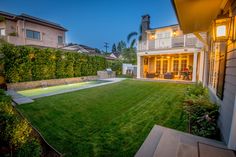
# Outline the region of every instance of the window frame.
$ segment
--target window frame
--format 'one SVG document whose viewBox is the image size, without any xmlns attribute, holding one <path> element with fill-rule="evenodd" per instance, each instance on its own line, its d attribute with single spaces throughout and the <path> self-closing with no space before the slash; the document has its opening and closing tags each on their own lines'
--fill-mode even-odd
<svg viewBox="0 0 236 157">
<path fill-rule="evenodd" d="M 62 35 L 58 35 L 57 38 L 57 40 L 58 44 L 63 45 L 64 43 L 64 39 Z M 59 42 L 59 37 L 61 37 L 61 42 Z"/>
<path fill-rule="evenodd" d="M 25 31 L 26 34 L 26 38 L 29 39 L 40 41 L 41 41 L 41 32 L 29 29 L 26 29 L 26 33 Z M 31 32 L 32 33 L 32 37 L 28 36 L 28 32 Z M 38 33 L 39 37 L 37 37 L 36 33 L 37 35 Z"/>
<path fill-rule="evenodd" d="M 6 29 L 4 28 L 0 28 L 0 36 L 6 36 Z M 4 35 L 2 35 L 2 30 L 4 30 Z"/>
</svg>

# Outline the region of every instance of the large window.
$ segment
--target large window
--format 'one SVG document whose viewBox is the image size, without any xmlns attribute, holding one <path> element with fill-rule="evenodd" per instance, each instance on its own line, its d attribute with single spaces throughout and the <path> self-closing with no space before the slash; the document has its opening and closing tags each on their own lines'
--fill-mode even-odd
<svg viewBox="0 0 236 157">
<path fill-rule="evenodd" d="M 161 68 L 161 60 L 157 60 L 156 63 L 156 73 L 160 74 Z"/>
<path fill-rule="evenodd" d="M 63 37 L 62 36 L 58 36 L 58 44 L 63 44 Z"/>
<path fill-rule="evenodd" d="M 187 67 L 187 60 L 181 60 L 181 71 L 184 71 Z"/>
<path fill-rule="evenodd" d="M 168 69 L 168 60 L 163 60 L 163 74 L 167 73 Z"/>
<path fill-rule="evenodd" d="M 0 36 L 5 36 L 5 29 L 4 28 L 0 28 Z"/>
<path fill-rule="evenodd" d="M 30 39 L 40 40 L 41 39 L 40 36 L 40 32 L 35 31 L 31 30 L 28 30 L 27 28 L 26 33 L 26 37 Z"/>
<path fill-rule="evenodd" d="M 215 91 L 217 95 L 220 99 L 223 99 L 224 86 L 225 70 L 225 65 L 226 51 L 226 47 L 225 43 L 214 43 L 216 44 L 212 44 L 212 48 L 211 49 L 212 51 L 209 56 L 210 65 L 209 78 L 209 84 Z"/>
</svg>

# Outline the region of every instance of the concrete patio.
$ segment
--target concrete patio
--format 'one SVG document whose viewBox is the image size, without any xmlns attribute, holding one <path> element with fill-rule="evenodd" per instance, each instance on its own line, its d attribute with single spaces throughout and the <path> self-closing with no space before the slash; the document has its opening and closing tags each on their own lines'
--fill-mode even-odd
<svg viewBox="0 0 236 157">
<path fill-rule="evenodd" d="M 152 129 L 148 136 L 136 154 L 135 157 L 236 157 L 234 152 L 231 150 L 227 149 L 226 145 L 222 142 L 205 138 L 197 136 L 167 128 L 161 126 L 155 125 Z"/>
</svg>

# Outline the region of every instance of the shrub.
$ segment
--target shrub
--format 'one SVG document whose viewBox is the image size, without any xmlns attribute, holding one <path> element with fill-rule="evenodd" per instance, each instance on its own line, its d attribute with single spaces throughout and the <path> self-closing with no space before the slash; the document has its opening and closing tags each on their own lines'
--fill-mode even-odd
<svg viewBox="0 0 236 157">
<path fill-rule="evenodd" d="M 9 147 L 10 147 L 13 152 L 13 156 L 20 154 L 20 156 L 40 156 L 41 148 L 41 147 L 38 141 L 34 140 L 30 136 L 31 131 L 32 129 L 25 119 L 22 119 L 15 111 L 11 103 L 11 101 L 10 97 L 5 95 L 5 94 L 1 89 L 0 91 L 0 143 L 4 143 Z M 21 154 L 24 153 L 25 155 Z"/>
<path fill-rule="evenodd" d="M 26 157 L 25 156 L 27 157 L 31 156 L 29 157 L 38 157 L 40 156 L 42 151 L 41 148 L 40 144 L 39 143 L 36 139 L 32 138 L 31 138 L 18 149 L 17 148 L 16 155 L 18 157 L 24 157 L 22 156 Z"/>
<path fill-rule="evenodd" d="M 115 71 L 116 73 L 116 75 L 121 75 L 122 73 L 122 62 L 118 60 L 114 61 L 109 61 L 108 63 L 108 67 L 112 69 L 112 71 Z"/>
<path fill-rule="evenodd" d="M 12 83 L 29 81 L 60 78 L 76 77 L 81 76 L 96 75 L 97 70 L 104 70 L 107 66 L 107 62 L 105 58 L 100 56 L 89 56 L 84 54 L 80 54 L 76 52 L 69 52 L 47 48 L 48 49 L 42 49 L 25 46 L 14 46 L 10 44 L 1 44 L 0 51 L 4 56 L 3 60 L 4 66 L 4 73 L 7 82 Z"/>
<path fill-rule="evenodd" d="M 205 89 L 201 84 L 197 84 L 187 89 L 186 93 L 184 110 L 189 114 L 190 126 L 190 132 L 196 135 L 205 137 L 210 138 L 216 138 L 217 140 L 219 134 L 219 130 L 217 126 L 217 119 L 219 114 L 218 112 L 219 106 L 211 102 L 210 102 L 207 89 Z"/>
</svg>

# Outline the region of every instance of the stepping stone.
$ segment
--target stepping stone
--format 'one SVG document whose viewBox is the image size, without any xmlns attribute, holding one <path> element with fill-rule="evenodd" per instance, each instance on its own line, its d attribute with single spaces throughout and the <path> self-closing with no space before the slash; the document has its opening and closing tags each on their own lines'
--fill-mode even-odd
<svg viewBox="0 0 236 157">
<path fill-rule="evenodd" d="M 26 97 L 22 97 L 20 98 L 16 98 L 12 100 L 18 105 L 23 104 L 35 102 L 31 99 Z"/>
<path fill-rule="evenodd" d="M 199 157 L 235 157 L 235 155 L 233 151 L 232 150 L 226 149 L 221 148 L 206 144 L 202 143 L 199 143 Z"/>
</svg>

